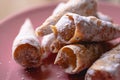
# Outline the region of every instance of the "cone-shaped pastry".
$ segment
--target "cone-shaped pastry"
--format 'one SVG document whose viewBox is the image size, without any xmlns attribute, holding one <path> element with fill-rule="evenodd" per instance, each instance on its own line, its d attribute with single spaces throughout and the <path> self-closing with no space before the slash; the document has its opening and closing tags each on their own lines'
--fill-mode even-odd
<svg viewBox="0 0 120 80">
<path fill-rule="evenodd" d="M 60 48 L 64 46 L 65 44 L 62 43 L 57 40 L 56 39 L 53 33 L 50 33 L 50 34 L 43 36 L 41 43 L 41 49 L 42 53 L 46 56 L 48 55 L 48 53 L 52 52 L 53 53 L 57 53 L 60 49 Z"/>
<path fill-rule="evenodd" d="M 88 70 L 85 77 L 85 80 L 120 80 L 120 43 L 118 46 L 106 53 L 101 56 Z"/>
<path fill-rule="evenodd" d="M 45 35 L 42 40 L 41 43 L 41 50 L 43 54 L 46 53 L 50 52 L 50 46 L 55 39 L 55 37 L 53 33 L 47 35 Z"/>
<path fill-rule="evenodd" d="M 55 25 L 57 22 L 65 13 L 70 12 L 76 13 L 81 15 L 88 16 L 96 16 L 97 9 L 97 5 L 96 0 L 71 0 L 69 1 L 64 5 L 63 6 L 60 10 L 59 8 L 59 14 L 57 9 L 57 13 L 56 11 L 54 12 L 58 14 L 56 14 L 52 13 L 54 14 L 52 15 L 46 19 L 46 20 L 41 26 L 36 29 L 36 34 L 39 36 L 43 36 L 52 32 L 50 27 L 51 25 Z"/>
<path fill-rule="evenodd" d="M 58 53 L 58 52 L 65 44 L 58 41 L 59 40 L 54 40 L 50 46 L 50 51 L 53 53 Z"/>
<path fill-rule="evenodd" d="M 12 50 L 12 55 L 16 62 L 23 66 L 28 68 L 32 67 L 36 67 L 40 66 L 41 57 L 41 53 L 40 49 L 39 42 L 34 32 L 34 30 L 31 23 L 29 19 L 28 18 L 22 26 L 20 30 L 13 43 Z"/>
<path fill-rule="evenodd" d="M 56 25 L 51 27 L 53 32 L 58 40 L 62 42 L 67 44 L 79 42 L 83 41 L 86 42 L 94 42 L 107 41 L 115 38 L 120 37 L 120 26 L 116 25 L 117 24 L 113 24 L 110 22 L 104 21 L 96 18 L 96 17 L 91 16 L 87 17 L 78 15 L 79 14 L 72 13 L 68 13 L 66 14 L 58 21 Z"/>
<path fill-rule="evenodd" d="M 73 74 L 77 73 L 91 66 L 94 61 L 99 58 L 104 51 L 104 47 L 100 44 L 95 43 L 97 44 L 92 43 L 94 44 L 87 44 L 81 45 L 83 44 L 77 44 L 69 45 L 62 47 L 59 51 L 55 60 L 54 64 L 56 64 L 60 66 L 64 69 L 66 73 Z"/>
</svg>

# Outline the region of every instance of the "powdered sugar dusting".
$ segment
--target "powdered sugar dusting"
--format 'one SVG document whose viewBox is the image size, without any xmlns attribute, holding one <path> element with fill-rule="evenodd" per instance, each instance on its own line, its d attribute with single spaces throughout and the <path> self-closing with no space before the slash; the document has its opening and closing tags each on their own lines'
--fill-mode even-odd
<svg viewBox="0 0 120 80">
<path fill-rule="evenodd" d="M 56 25 L 58 31 L 59 29 L 60 33 L 62 31 L 67 27 L 67 28 L 71 28 L 71 25 L 72 21 L 68 19 L 68 16 L 64 15 L 66 16 L 64 16 L 60 19 Z"/>
<path fill-rule="evenodd" d="M 95 71 L 91 69 L 89 69 L 87 73 L 90 75 L 93 75 Z"/>
</svg>

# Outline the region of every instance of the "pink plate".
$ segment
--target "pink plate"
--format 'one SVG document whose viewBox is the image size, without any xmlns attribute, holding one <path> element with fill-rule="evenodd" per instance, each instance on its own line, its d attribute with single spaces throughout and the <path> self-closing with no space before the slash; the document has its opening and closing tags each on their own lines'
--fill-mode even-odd
<svg viewBox="0 0 120 80">
<path fill-rule="evenodd" d="M 56 5 L 55 3 L 54 5 L 50 5 L 42 7 L 38 7 L 30 9 L 20 13 L 13 15 L 15 16 L 10 16 L 9 18 L 5 19 L 0 22 L 0 56 L 0 80 L 83 80 L 83 76 L 85 72 L 85 71 L 82 72 L 76 75 L 69 75 L 64 73 L 62 69 L 61 69 L 57 66 L 53 64 L 53 63 L 55 56 L 56 55 L 51 55 L 45 60 L 43 65 L 39 68 L 35 69 L 25 69 L 17 64 L 12 58 L 11 53 L 11 51 L 12 43 L 19 30 L 21 26 L 25 20 L 26 18 L 30 18 L 32 22 L 35 27 L 35 28 L 41 24 L 52 12 Z M 100 3 L 98 7 L 99 11 L 103 12 L 103 13 L 107 14 L 112 17 L 115 23 L 119 23 L 120 21 L 120 7 L 109 4 L 104 3 Z"/>
</svg>

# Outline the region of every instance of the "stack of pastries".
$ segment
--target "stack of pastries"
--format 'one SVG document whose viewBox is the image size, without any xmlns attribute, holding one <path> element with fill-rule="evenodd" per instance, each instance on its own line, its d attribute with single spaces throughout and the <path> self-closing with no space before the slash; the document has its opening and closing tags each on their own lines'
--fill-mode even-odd
<svg viewBox="0 0 120 80">
<path fill-rule="evenodd" d="M 57 55 L 55 59 L 54 63 L 64 69 L 65 72 L 69 74 L 75 74 L 80 72 L 85 69 L 89 68 L 86 73 L 85 78 L 85 80 L 119 80 L 120 68 L 120 38 L 119 40 L 120 34 L 120 26 L 114 23 L 111 18 L 97 10 L 97 1 L 95 0 L 70 0 L 66 3 L 60 3 L 53 12 L 51 16 L 47 18 L 43 24 L 34 31 L 34 30 L 31 23 L 29 19 L 27 19 L 21 28 L 13 43 L 12 52 L 13 57 L 17 63 L 18 63 L 23 66 L 29 68 L 34 67 L 39 67 L 43 58 L 43 56 L 48 55 L 47 53 L 51 52 L 56 54 Z M 43 39 L 40 42 L 38 39 L 38 37 Z M 116 39 L 116 43 L 114 43 L 114 39 Z"/>
</svg>

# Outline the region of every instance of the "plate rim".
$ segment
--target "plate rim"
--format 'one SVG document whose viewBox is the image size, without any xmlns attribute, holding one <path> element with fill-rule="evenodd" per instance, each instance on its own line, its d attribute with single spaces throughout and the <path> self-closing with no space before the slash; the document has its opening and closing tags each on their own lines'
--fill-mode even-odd
<svg viewBox="0 0 120 80">
<path fill-rule="evenodd" d="M 20 15 L 31 12 L 31 11 L 35 11 L 41 9 L 39 10 L 50 8 L 48 7 L 53 7 L 58 6 L 56 5 L 60 3 L 60 1 L 50 4 L 46 4 L 41 6 L 42 5 L 38 5 L 26 8 L 17 12 L 15 12 L 7 16 L 1 20 L 0 21 L 0 26 L 5 23 L 14 18 Z M 116 5 L 111 3 L 112 2 L 108 2 L 104 1 L 106 2 L 100 1 L 98 1 L 98 7 L 100 5 L 111 6 L 116 8 L 120 8 L 120 5 Z"/>
</svg>

